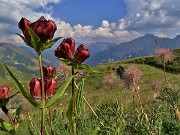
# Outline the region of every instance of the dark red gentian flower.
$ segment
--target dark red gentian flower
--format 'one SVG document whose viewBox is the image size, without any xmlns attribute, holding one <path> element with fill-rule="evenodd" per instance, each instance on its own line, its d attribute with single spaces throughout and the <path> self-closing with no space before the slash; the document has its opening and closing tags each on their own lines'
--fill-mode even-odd
<svg viewBox="0 0 180 135">
<path fill-rule="evenodd" d="M 52 40 L 53 37 L 55 32 L 57 29 L 57 27 L 55 23 L 51 20 L 46 20 L 43 15 L 42 17 L 40 17 L 37 21 L 32 23 L 28 20 L 26 18 L 22 18 L 20 21 L 18 25 L 19 27 L 22 31 L 27 40 L 30 41 L 30 36 L 28 31 L 28 27 L 32 28 L 32 29 L 41 40 L 43 42 L 47 42 L 51 40 Z"/>
<path fill-rule="evenodd" d="M 65 38 L 67 39 L 64 39 L 55 51 L 55 56 L 59 58 L 72 59 L 75 51 L 75 43 L 74 39 L 70 38 Z"/>
<path fill-rule="evenodd" d="M 90 55 L 90 52 L 87 48 L 86 50 L 86 46 L 83 44 L 81 44 L 77 49 L 75 53 L 74 58 L 78 63 L 84 62 Z"/>
<path fill-rule="evenodd" d="M 90 55 L 90 52 L 87 48 L 86 50 L 86 46 L 82 44 L 78 47 L 76 51 L 75 50 L 75 41 L 71 38 L 67 38 L 66 40 L 65 38 L 55 51 L 55 56 L 59 58 L 62 58 L 70 60 L 72 62 L 80 63 L 86 60 Z"/>
</svg>

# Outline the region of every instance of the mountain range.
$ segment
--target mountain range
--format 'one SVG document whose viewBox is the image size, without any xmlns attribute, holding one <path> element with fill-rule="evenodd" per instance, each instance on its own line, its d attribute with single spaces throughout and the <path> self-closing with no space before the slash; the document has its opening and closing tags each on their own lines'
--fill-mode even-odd
<svg viewBox="0 0 180 135">
<path fill-rule="evenodd" d="M 87 45 L 88 50 L 91 52 L 91 57 L 92 57 L 96 54 L 101 52 L 105 50 L 109 47 L 112 47 L 118 45 L 114 43 L 102 42 L 97 42 L 95 43 L 94 43 Z"/>
<path fill-rule="evenodd" d="M 160 38 L 155 36 L 151 34 L 147 34 L 143 36 L 135 39 L 129 42 L 125 42 L 118 45 L 110 46 L 109 46 L 105 49 L 103 51 L 99 52 L 92 56 L 87 60 L 87 63 L 92 66 L 98 66 L 96 65 L 107 63 L 111 61 L 119 61 L 123 60 L 137 57 L 153 55 L 156 48 L 164 48 L 172 50 L 175 49 L 180 48 L 180 35 L 176 36 L 174 39 L 164 38 Z M 96 49 L 98 49 L 97 47 Z M 100 46 L 99 47 L 100 49 Z"/>
<path fill-rule="evenodd" d="M 171 50 L 175 49 L 180 48 L 180 35 L 179 35 L 172 39 L 166 38 L 160 38 L 150 34 L 147 34 L 143 36 L 133 40 L 129 42 L 125 42 L 118 45 L 114 43 L 100 42 L 90 44 L 86 47 L 90 50 L 91 54 L 90 58 L 88 58 L 85 62 L 92 66 L 96 66 L 100 64 L 107 63 L 111 61 L 118 61 L 137 57 L 153 55 L 156 48 L 160 47 L 161 48 L 166 48 Z M 35 51 L 31 48 L 26 46 L 17 46 L 12 44 L 6 43 L 0 43 L 0 63 L 3 63 L 8 65 L 14 67 L 19 70 L 30 74 L 39 74 L 37 55 Z M 58 62 L 57 58 L 54 55 L 54 48 L 46 50 L 45 50 L 42 55 L 43 55 L 43 64 L 47 66 L 49 65 L 53 65 Z"/>
</svg>

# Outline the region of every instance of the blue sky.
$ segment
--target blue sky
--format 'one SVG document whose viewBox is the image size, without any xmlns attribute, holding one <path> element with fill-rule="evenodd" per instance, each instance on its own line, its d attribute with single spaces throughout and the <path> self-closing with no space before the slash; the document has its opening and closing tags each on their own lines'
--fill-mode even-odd
<svg viewBox="0 0 180 135">
<path fill-rule="evenodd" d="M 159 37 L 168 37 L 173 38 L 180 33 L 180 0 L 0 0 L 0 42 L 7 42 L 15 44 L 23 44 L 22 40 L 16 35 L 13 33 L 22 33 L 19 29 L 17 25 L 21 18 L 24 17 L 28 19 L 33 22 L 42 16 L 45 16 L 45 18 L 53 20 L 56 24 L 58 28 L 55 34 L 55 37 L 59 36 L 68 37 L 73 37 L 76 41 L 81 43 L 88 44 L 95 42 L 114 42 L 118 44 L 122 42 L 130 41 L 147 33 L 153 34 Z"/>
<path fill-rule="evenodd" d="M 92 25 L 97 28 L 100 24 L 101 25 L 102 20 L 107 20 L 110 22 L 117 22 L 119 19 L 124 17 L 126 12 L 125 4 L 123 0 L 66 0 L 61 3 L 57 4 L 49 4 L 49 6 L 53 6 L 53 17 L 58 18 L 58 17 L 65 21 L 70 23 L 72 25 L 76 25 L 80 23 L 82 25 Z"/>
</svg>

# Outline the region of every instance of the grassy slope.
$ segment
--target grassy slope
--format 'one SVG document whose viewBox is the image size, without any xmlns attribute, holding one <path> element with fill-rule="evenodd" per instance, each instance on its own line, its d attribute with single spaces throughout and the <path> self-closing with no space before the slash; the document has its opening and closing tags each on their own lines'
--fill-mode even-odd
<svg viewBox="0 0 180 135">
<path fill-rule="evenodd" d="M 38 66 L 38 60 L 34 58 L 36 57 L 25 51 L 19 47 L 11 44 L 4 43 L 0 43 L 0 60 L 1 62 L 13 67 L 16 67 L 16 69 L 21 71 L 24 72 L 31 74 L 34 74 L 34 71 L 38 72 L 39 70 L 37 64 Z"/>
<path fill-rule="evenodd" d="M 141 64 L 145 64 L 155 67 L 162 69 L 163 67 L 162 68 L 162 63 L 154 56 L 145 56 L 147 57 L 142 57 L 128 60 L 122 61 L 120 62 L 123 63 L 130 63 Z M 167 65 L 166 71 L 174 73 L 180 73 L 180 49 L 177 49 L 173 51 L 174 56 L 174 60 L 172 62 L 168 62 Z"/>
<path fill-rule="evenodd" d="M 114 87 L 113 87 L 112 91 L 110 88 L 108 89 L 103 86 L 101 88 L 97 89 L 96 88 L 101 82 L 102 77 L 103 79 L 103 72 L 104 74 L 103 70 L 105 70 L 105 72 L 115 72 L 112 70 L 107 71 L 107 69 L 114 67 L 116 65 L 118 65 L 118 63 L 110 64 L 103 66 L 98 67 L 98 70 L 102 71 L 102 72 L 98 73 L 96 73 L 95 78 L 91 76 L 89 76 L 86 82 L 86 90 L 87 92 L 86 97 L 88 98 L 92 105 L 97 105 L 97 103 L 100 103 L 105 102 L 109 100 L 115 100 L 117 99 L 126 105 L 132 102 L 132 92 L 129 90 L 125 89 L 122 83 L 120 83 L 120 86 Z M 135 64 L 143 73 L 142 79 L 140 83 L 139 81 L 140 91 L 140 93 L 142 100 L 145 103 L 149 102 L 153 100 L 153 95 L 158 93 L 158 91 L 153 91 L 150 86 L 150 82 L 153 80 L 157 80 L 162 81 L 162 86 L 166 85 L 165 84 L 165 82 L 163 78 L 163 74 L 162 70 L 148 65 L 136 64 Z M 167 75 L 176 88 L 180 86 L 180 84 L 178 83 L 180 79 L 180 75 L 178 73 L 177 75 L 168 73 L 170 74 Z M 132 64 L 130 64 L 120 64 L 123 66 L 128 66 Z M 94 82 L 93 84 L 94 80 L 96 80 L 95 83 Z"/>
<path fill-rule="evenodd" d="M 163 72 L 161 68 L 161 66 L 157 66 L 155 65 L 161 64 L 153 57 L 144 57 L 142 58 L 138 58 L 114 63 L 104 64 L 106 65 L 101 65 L 95 68 L 96 72 L 89 72 L 85 73 L 85 96 L 88 101 L 92 106 L 95 109 L 99 104 L 113 100 L 117 100 L 121 102 L 125 108 L 131 108 L 132 98 L 133 94 L 132 91 L 125 89 L 123 85 L 121 79 L 119 86 L 115 86 L 111 89 L 101 85 L 102 80 L 105 74 L 110 73 L 117 73 L 112 69 L 115 67 L 119 65 L 126 67 L 133 64 L 140 69 L 143 73 L 141 81 L 139 82 L 140 90 L 140 94 L 144 105 L 147 104 L 151 103 L 153 100 L 153 95 L 158 93 L 160 89 L 155 91 L 151 89 L 150 84 L 151 80 L 157 80 L 163 83 L 161 84 L 162 88 L 166 84 L 163 76 Z M 4 69 L 2 64 L 0 64 L 0 70 L 1 68 L 0 77 L 0 85 L 4 85 L 5 84 L 9 85 L 12 90 L 16 89 L 12 81 L 13 80 L 8 80 L 6 79 L 7 73 Z M 25 74 L 23 74 L 13 68 L 10 68 L 13 72 L 26 87 L 28 87 L 28 82 L 32 77 L 32 76 Z M 57 107 L 66 111 L 66 107 L 68 104 L 71 94 L 70 89 L 66 91 L 70 95 L 64 95 L 56 105 L 55 107 Z M 180 88 L 180 84 L 179 82 L 180 78 L 180 74 L 176 71 L 176 75 L 175 73 L 167 73 L 168 77 L 172 83 L 175 88 L 178 89 Z M 31 125 L 29 120 L 25 120 L 22 124 L 18 132 L 27 132 L 27 125 Z M 175 63 L 176 63 L 175 69 L 170 71 L 173 71 L 180 68 L 177 68 L 180 66 L 179 62 L 176 58 L 174 62 Z M 87 106 L 85 104 L 85 108 L 87 112 L 91 112 Z M 178 52 L 175 56 L 180 56 Z M 31 116 L 33 116 L 34 113 L 31 113 Z M 39 121 L 36 121 L 38 124 L 39 126 Z M 148 106 L 144 106 L 147 108 L 148 110 Z M 39 116 L 38 120 L 40 120 Z M 34 112 L 37 113 L 37 111 Z M 61 103 L 62 105 L 59 104 Z"/>
<path fill-rule="evenodd" d="M 154 94 L 158 94 L 159 90 L 165 86 L 166 86 L 166 83 L 164 78 L 163 73 L 162 67 L 160 61 L 158 60 L 153 56 L 148 56 L 150 57 L 143 57 L 129 60 L 112 63 L 110 63 L 98 66 L 95 68 L 97 72 L 87 72 L 85 75 L 86 79 L 85 84 L 85 96 L 93 107 L 97 107 L 100 103 L 107 102 L 111 100 L 117 100 L 121 102 L 126 106 L 128 106 L 130 102 L 131 104 L 132 102 L 132 98 L 133 94 L 131 90 L 126 89 L 123 85 L 123 81 L 121 78 L 119 86 L 114 86 L 112 89 L 101 85 L 102 80 L 105 74 L 110 73 L 116 73 L 116 72 L 113 68 L 120 65 L 127 67 L 131 65 L 135 65 L 137 67 L 141 70 L 143 74 L 140 83 L 139 81 L 140 90 L 139 94 L 140 93 L 142 100 L 144 104 L 149 103 L 150 103 L 154 100 L 153 97 Z M 168 64 L 167 69 L 167 75 L 173 87 L 173 88 L 178 89 L 180 88 L 180 82 L 179 84 L 180 76 L 180 70 L 179 72 L 180 66 L 180 62 L 179 58 L 180 50 L 176 50 L 174 54 L 176 56 L 173 62 Z M 153 80 L 159 81 L 161 86 L 160 89 L 156 90 L 152 90 L 151 86 L 150 85 Z M 64 96 L 62 100 L 66 105 L 69 100 L 70 95 L 70 93 L 69 96 Z"/>
<path fill-rule="evenodd" d="M 119 86 L 115 86 L 111 89 L 101 85 L 104 75 L 108 73 L 115 73 L 117 72 L 112 69 L 115 67 L 121 65 L 125 67 L 126 67 L 133 64 L 137 66 L 142 72 L 143 73 L 141 81 L 139 82 L 140 88 L 140 93 L 142 97 L 142 100 L 146 102 L 152 101 L 152 99 L 153 95 L 158 93 L 158 91 L 153 91 L 150 86 L 150 84 L 152 80 L 156 80 L 160 81 L 162 86 L 166 85 L 165 84 L 165 81 L 163 75 L 162 67 L 160 62 L 154 57 L 152 56 L 148 56 L 150 57 L 144 57 L 123 61 L 101 65 L 94 68 L 97 72 L 89 72 L 85 73 L 85 95 L 90 102 L 94 107 L 101 103 L 105 101 L 111 100 L 115 100 L 117 99 L 126 104 L 132 101 L 132 93 L 131 91 L 124 88 L 122 80 L 120 78 L 120 82 Z M 169 63 L 168 68 L 168 70 L 174 72 L 172 73 L 168 73 L 168 77 L 172 83 L 175 88 L 179 88 L 180 86 L 179 79 L 180 81 L 180 75 L 178 70 L 180 69 L 180 61 L 178 56 L 180 56 L 180 49 L 175 51 L 176 59 L 172 62 L 174 63 Z M 11 78 L 7 76 L 7 73 L 4 68 L 2 64 L 0 64 L 0 70 L 1 68 L 0 77 L 0 85 L 5 85 L 5 84 L 9 85 L 12 90 L 16 89 L 13 83 Z M 34 77 L 31 75 L 25 74 L 19 71 L 14 68 L 10 68 L 13 72 L 18 78 L 22 83 L 22 84 L 28 88 L 28 82 Z M 70 90 L 67 91 L 68 94 L 69 92 L 69 96 L 63 96 L 61 100 L 60 99 L 60 103 L 61 101 L 66 104 L 69 100 L 71 93 L 70 95 Z M 174 66 L 170 65 L 173 64 Z"/>
</svg>

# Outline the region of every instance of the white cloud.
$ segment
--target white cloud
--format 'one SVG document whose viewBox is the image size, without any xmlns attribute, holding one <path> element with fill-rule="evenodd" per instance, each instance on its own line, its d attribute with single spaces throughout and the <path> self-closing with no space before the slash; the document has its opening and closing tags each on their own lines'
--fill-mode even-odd
<svg viewBox="0 0 180 135">
<path fill-rule="evenodd" d="M 127 16 L 125 17 L 123 22 L 121 22 L 121 26 L 122 24 L 128 30 L 133 30 L 145 33 L 147 33 L 149 32 L 154 34 L 161 31 L 161 33 L 163 32 L 164 34 L 169 36 L 171 35 L 172 37 L 177 35 L 180 29 L 179 26 L 178 28 L 180 16 L 179 18 L 180 10 L 179 6 L 180 4 L 180 0 L 124 0 L 127 6 Z M 171 32 L 169 31 L 170 29 L 171 31 Z M 173 35 L 171 34 L 174 33 Z"/>
<path fill-rule="evenodd" d="M 37 12 L 36 9 L 40 7 L 46 7 L 47 5 L 47 3 L 56 3 L 60 1 L 58 0 L 38 0 L 38 3 L 37 0 L 0 0 L 0 10 L 1 12 L 0 17 L 2 21 L 6 21 L 6 22 L 11 24 L 16 23 L 23 17 L 29 18 L 33 21 L 37 20 L 39 17 L 40 16 L 44 15 L 46 18 L 51 19 L 52 19 L 51 14 L 49 13 Z"/>
<path fill-rule="evenodd" d="M 102 23 L 102 27 L 107 28 L 109 27 L 109 22 L 107 20 L 103 20 Z"/>
<path fill-rule="evenodd" d="M 120 20 L 119 21 L 119 27 L 118 25 L 119 30 L 123 30 L 127 28 L 126 27 L 129 25 L 127 23 L 129 22 L 127 22 L 123 19 L 122 19 Z"/>
<path fill-rule="evenodd" d="M 168 37 L 162 32 L 158 32 L 158 31 L 153 34 L 156 36 L 161 38 Z"/>
<path fill-rule="evenodd" d="M 53 18 L 52 15 L 53 7 L 48 5 L 48 3 L 55 3 L 62 2 L 62 0 L 37 0 L 20 0 L 15 1 L 11 0 L 0 0 L 0 13 L 1 11 L 0 18 L 0 42 L 5 42 L 20 43 L 22 40 L 17 36 L 11 34 L 17 32 L 22 32 L 18 29 L 17 25 L 21 17 L 25 17 L 32 22 L 36 20 L 41 16 L 45 16 L 45 18 L 54 20 L 56 22 L 58 29 L 55 34 L 55 37 L 59 36 L 63 36 L 64 38 L 68 37 L 72 37 L 78 42 L 89 44 L 90 43 L 99 41 L 106 42 L 104 41 L 110 42 L 114 42 L 118 43 L 131 40 L 140 36 L 145 33 L 150 33 L 154 34 L 159 37 L 174 36 L 179 33 L 180 29 L 180 25 L 179 16 L 180 10 L 179 6 L 180 4 L 180 0 L 124 0 L 127 10 L 126 17 L 122 18 L 117 22 L 110 22 L 107 20 L 102 20 L 102 22 L 98 28 L 94 28 L 92 25 L 88 25 L 84 26 L 80 24 L 73 26 L 69 23 L 61 20 L 58 18 Z M 40 12 L 36 12 L 38 8 L 43 8 L 44 10 Z"/>
<path fill-rule="evenodd" d="M 89 43 L 101 41 L 102 42 L 114 42 L 118 43 L 126 41 L 129 41 L 142 35 L 138 32 L 134 31 L 128 31 L 123 29 L 119 29 L 119 24 L 115 23 L 110 23 L 106 20 L 103 20 L 102 23 L 101 27 L 99 27 L 95 29 L 91 25 L 83 26 L 79 24 L 74 26 L 71 26 L 70 24 L 63 21 L 57 21 L 58 23 L 57 22 L 58 29 L 56 33 L 56 36 L 62 36 L 66 38 L 67 37 L 72 37 L 77 41 L 83 43 L 89 44 Z"/>
<path fill-rule="evenodd" d="M 12 35 L 12 34 L 17 32 L 21 32 L 18 28 L 18 23 L 22 17 L 26 17 L 28 19 L 33 22 L 33 21 L 37 20 L 40 16 L 44 16 L 48 19 L 54 19 L 51 15 L 51 13 L 52 7 L 48 7 L 47 4 L 50 3 L 57 3 L 61 1 L 59 0 L 38 0 L 38 3 L 37 0 L 0 0 L 0 13 L 1 11 L 0 18 L 0 42 L 6 42 L 19 43 L 19 37 L 15 35 Z M 47 10 L 48 10 L 48 14 L 47 12 L 37 12 L 36 9 L 42 7 Z"/>
<path fill-rule="evenodd" d="M 0 19 L 0 30 L 2 30 L 0 38 L 0 42 L 2 42 L 23 43 L 21 39 L 16 35 L 12 35 L 12 33 L 18 32 L 22 32 L 17 28 L 18 23 L 21 18 L 21 17 L 25 17 L 31 21 L 32 22 L 36 20 L 41 16 L 45 16 L 45 18 L 54 20 L 56 22 L 58 29 L 55 34 L 55 37 L 60 36 L 67 38 L 65 37 L 72 37 L 79 42 L 86 43 L 86 44 L 94 42 L 101 41 L 114 42 L 119 43 L 124 41 L 128 41 L 140 35 L 138 32 L 127 31 L 126 28 L 127 22 L 123 21 L 125 20 L 120 20 L 120 22 L 113 22 L 111 23 L 107 20 L 102 20 L 101 26 L 97 28 L 93 28 L 93 26 L 91 25 L 83 26 L 80 24 L 73 26 L 72 26 L 67 22 L 62 21 L 58 18 L 53 18 L 51 14 L 53 7 L 47 7 L 48 3 L 55 3 L 62 2 L 62 0 L 37 0 L 24 0 L 15 0 L 17 1 L 9 0 L 0 0 L 0 12 L 1 10 Z M 42 12 L 37 12 L 36 8 L 37 9 L 41 7 L 47 11 L 48 12 L 40 11 Z"/>
</svg>

